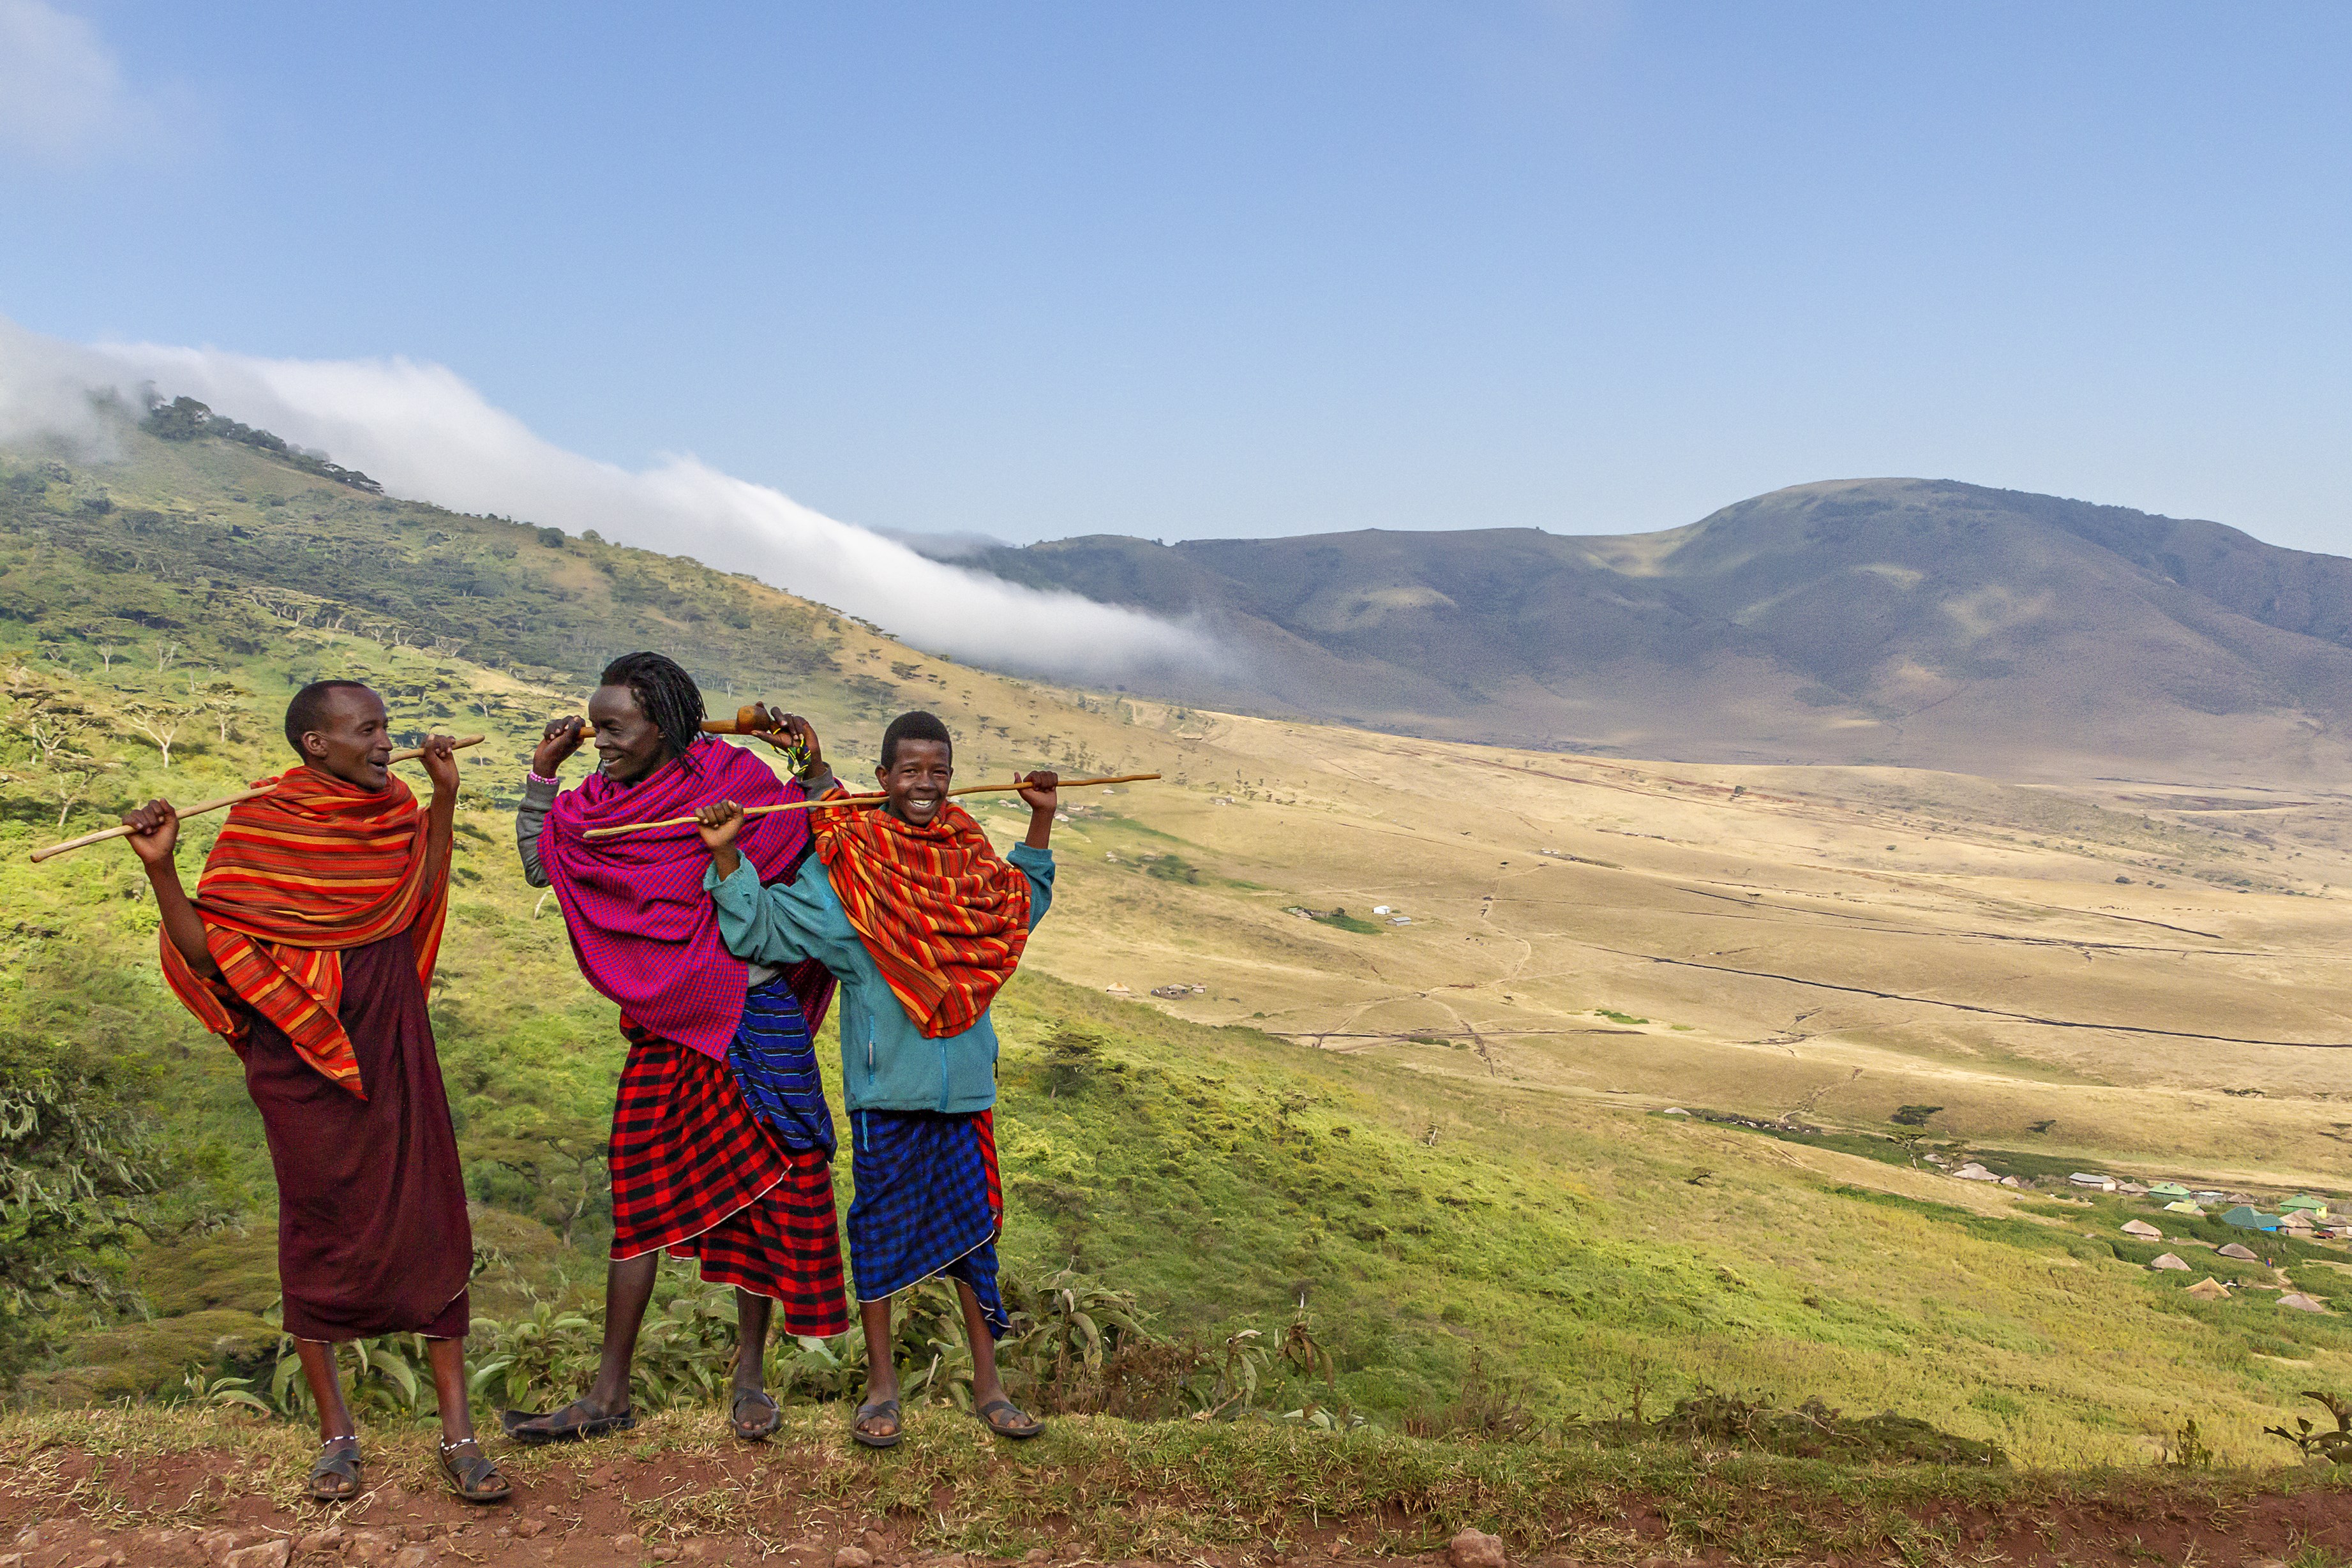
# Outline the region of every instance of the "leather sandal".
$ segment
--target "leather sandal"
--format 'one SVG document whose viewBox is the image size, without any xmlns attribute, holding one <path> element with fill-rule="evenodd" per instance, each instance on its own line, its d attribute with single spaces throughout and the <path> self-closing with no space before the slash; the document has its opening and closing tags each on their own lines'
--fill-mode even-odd
<svg viewBox="0 0 2352 1568">
<path fill-rule="evenodd" d="M 739 1439 L 749 1442 L 763 1442 L 780 1428 L 782 1419 L 781 1409 L 777 1403 L 765 1390 L 757 1388 L 739 1388 L 734 1392 L 730 1406 L 730 1424 L 733 1434 Z M 754 1401 L 764 1413 L 755 1421 L 747 1425 L 742 1416 L 746 1403 Z"/>
<path fill-rule="evenodd" d="M 579 1440 L 631 1429 L 635 1424 L 633 1410 L 627 1407 L 608 1415 L 585 1414 L 581 1409 L 586 1401 L 579 1399 L 557 1411 L 543 1413 L 510 1410 L 501 1411 L 501 1426 L 508 1436 L 521 1445 L 541 1445 Z M 547 1426 L 533 1426 L 530 1423 L 549 1422 Z"/>
<path fill-rule="evenodd" d="M 1015 1440 L 1025 1440 L 1042 1435 L 1044 1424 L 1022 1411 L 1008 1399 L 998 1398 L 979 1406 L 973 1414 L 995 1435 Z M 1004 1419 L 998 1419 L 997 1412 L 1004 1413 Z"/>
<path fill-rule="evenodd" d="M 469 1437 L 451 1442 L 443 1440 L 439 1445 L 439 1463 L 455 1496 L 468 1503 L 486 1504 L 504 1501 L 511 1496 L 511 1485 L 483 1453 L 477 1438 Z"/>
<path fill-rule="evenodd" d="M 905 1434 L 898 1398 L 893 1397 L 859 1406 L 853 1427 L 852 1436 L 858 1444 L 870 1448 L 885 1449 L 896 1447 L 902 1441 Z M 892 1430 L 887 1434 L 869 1433 L 864 1426 L 868 1417 L 887 1416 L 892 1420 Z"/>
<path fill-rule="evenodd" d="M 312 1466 L 308 1478 L 308 1495 L 314 1500 L 330 1503 L 349 1500 L 360 1493 L 361 1458 L 355 1433 L 325 1438 L 320 1445 L 321 1454 Z"/>
</svg>

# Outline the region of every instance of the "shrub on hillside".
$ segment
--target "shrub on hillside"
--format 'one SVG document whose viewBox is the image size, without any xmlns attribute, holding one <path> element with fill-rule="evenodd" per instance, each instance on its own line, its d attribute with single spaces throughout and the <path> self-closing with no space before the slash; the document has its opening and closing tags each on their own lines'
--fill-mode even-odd
<svg viewBox="0 0 2352 1568">
<path fill-rule="evenodd" d="M 126 1303 L 125 1253 L 149 1201 L 163 1186 L 160 1157 L 129 1109 L 121 1060 L 95 1061 L 70 1048 L 12 1033 L 0 1035 L 0 1375 L 11 1375 L 56 1337 L 75 1307 L 100 1318 Z"/>
</svg>

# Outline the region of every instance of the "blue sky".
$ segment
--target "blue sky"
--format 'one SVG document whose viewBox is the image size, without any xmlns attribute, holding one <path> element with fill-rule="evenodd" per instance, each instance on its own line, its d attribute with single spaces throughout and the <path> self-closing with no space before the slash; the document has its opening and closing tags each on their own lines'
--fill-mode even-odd
<svg viewBox="0 0 2352 1568">
<path fill-rule="evenodd" d="M 1352 528 L 1519 526 L 1591 533 L 1671 527 L 1778 485 L 1866 474 L 1952 477 L 2221 519 L 2277 542 L 2352 554 L 2352 7 L 2070 5 L 1193 4 L 344 7 L 0 0 L 0 315 L 60 339 L 192 344 L 298 360 L 402 356 L 445 364 L 553 443 L 631 467 L 684 452 L 856 524 L 1029 538 L 1110 530 L 1173 538 Z"/>
</svg>

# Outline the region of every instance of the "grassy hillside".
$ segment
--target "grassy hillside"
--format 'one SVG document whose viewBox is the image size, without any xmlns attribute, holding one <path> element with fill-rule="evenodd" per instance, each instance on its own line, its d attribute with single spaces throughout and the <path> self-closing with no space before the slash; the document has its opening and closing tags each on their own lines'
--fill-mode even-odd
<svg viewBox="0 0 2352 1568">
<path fill-rule="evenodd" d="M 1332 1353 L 1329 1374 L 1277 1364 L 1284 1396 L 1443 1426 L 1472 1366 L 1548 1420 L 1661 1408 L 1704 1387 L 1916 1416 L 2035 1460 L 2146 1457 L 2191 1416 L 2229 1458 L 2285 1457 L 2259 1429 L 2352 1356 L 2347 1317 L 2283 1312 L 2273 1291 L 2204 1305 L 2115 1231 L 2123 1213 L 1957 1184 L 1921 1163 L 1938 1143 L 2285 1183 L 2331 1179 L 2341 1054 L 2276 1050 L 2256 1099 L 2218 1098 L 2248 1071 L 2203 1046 L 1976 1016 L 1918 998 L 1927 991 L 2028 1015 L 2071 1009 L 2216 1036 L 2351 1040 L 2306 979 L 2343 923 L 2321 818 L 2268 822 L 2263 845 L 2197 829 L 2191 806 L 2103 803 L 1913 775 L 1820 776 L 1593 765 L 1249 720 L 1015 682 L 920 655 L 843 618 L 715 569 L 349 491 L 235 444 L 126 435 L 110 465 L 37 452 L 0 457 L 0 661 L 13 705 L 0 744 L 0 1030 L 133 1103 L 164 1187 L 144 1218 L 171 1244 L 114 1249 L 102 1260 L 146 1304 L 82 1294 L 36 1302 L 48 1343 L 24 1390 L 54 1398 L 176 1387 L 180 1363 L 257 1336 L 270 1293 L 267 1166 L 232 1056 L 186 1018 L 155 977 L 153 907 L 120 845 L 31 867 L 21 852 L 147 794 L 212 795 L 280 764 L 275 718 L 292 683 L 332 672 L 378 683 L 404 728 L 475 729 L 450 928 L 432 1005 L 490 1267 L 481 1310 L 502 1315 L 590 1291 L 606 1233 L 600 1149 L 621 1049 L 608 1008 L 578 981 L 553 910 L 514 873 L 507 813 L 529 736 L 614 651 L 649 644 L 678 651 L 719 706 L 762 695 L 814 715 L 845 770 L 897 708 L 921 702 L 957 727 L 968 776 L 1041 762 L 1167 771 L 1165 786 L 1070 803 L 1062 897 L 1003 1005 L 1007 1253 L 1025 1279 L 1066 1269 L 1136 1293 L 1167 1333 L 1213 1346 L 1237 1331 L 1300 1332 Z M 1662 1114 L 1667 1107 L 1774 1113 L 1801 1103 L 1810 1141 Z M 2293 1283 L 2330 1297 L 2341 1252 L 2279 1251 Z M 1880 1137 L 1906 1104 L 1937 1108 L 1926 1145 Z M 1105 995 L 1181 980 L 1182 997 L 1153 1005 Z M 2220 936 L 2119 942 L 2130 922 Z M 1860 993 L 1839 1000 L 1774 977 L 1798 973 Z M 2200 1270 L 2280 1281 L 2198 1252 Z"/>
</svg>

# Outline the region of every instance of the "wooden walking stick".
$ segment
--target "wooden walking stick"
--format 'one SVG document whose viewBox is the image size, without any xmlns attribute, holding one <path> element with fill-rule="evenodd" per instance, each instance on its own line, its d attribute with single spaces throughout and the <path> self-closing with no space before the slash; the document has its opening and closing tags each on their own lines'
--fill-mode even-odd
<svg viewBox="0 0 2352 1568">
<path fill-rule="evenodd" d="M 119 825 L 30 852 L 29 859 L 35 863 L 65 852 L 113 839 L 130 836 L 131 829 Z M 176 815 L 182 820 L 212 812 L 272 793 L 270 788 L 253 788 L 179 809 Z M 424 754 L 422 748 L 405 748 L 392 752 L 387 763 L 413 760 Z M 457 738 L 453 748 L 462 749 L 481 744 L 488 737 L 478 735 Z"/>
<path fill-rule="evenodd" d="M 807 810 L 869 806 L 887 798 L 880 792 L 851 795 L 746 808 L 746 817 Z M 662 828 L 695 825 L 697 818 L 691 815 L 669 819 L 635 822 L 586 831 L 583 837 L 597 839 Z M 1158 771 L 1128 775 L 1058 780 L 1057 789 L 1074 789 L 1160 779 L 1161 776 Z M 1024 782 L 1007 784 L 973 786 L 948 790 L 950 798 L 988 792 L 1011 792 L 1028 787 Z"/>
</svg>

